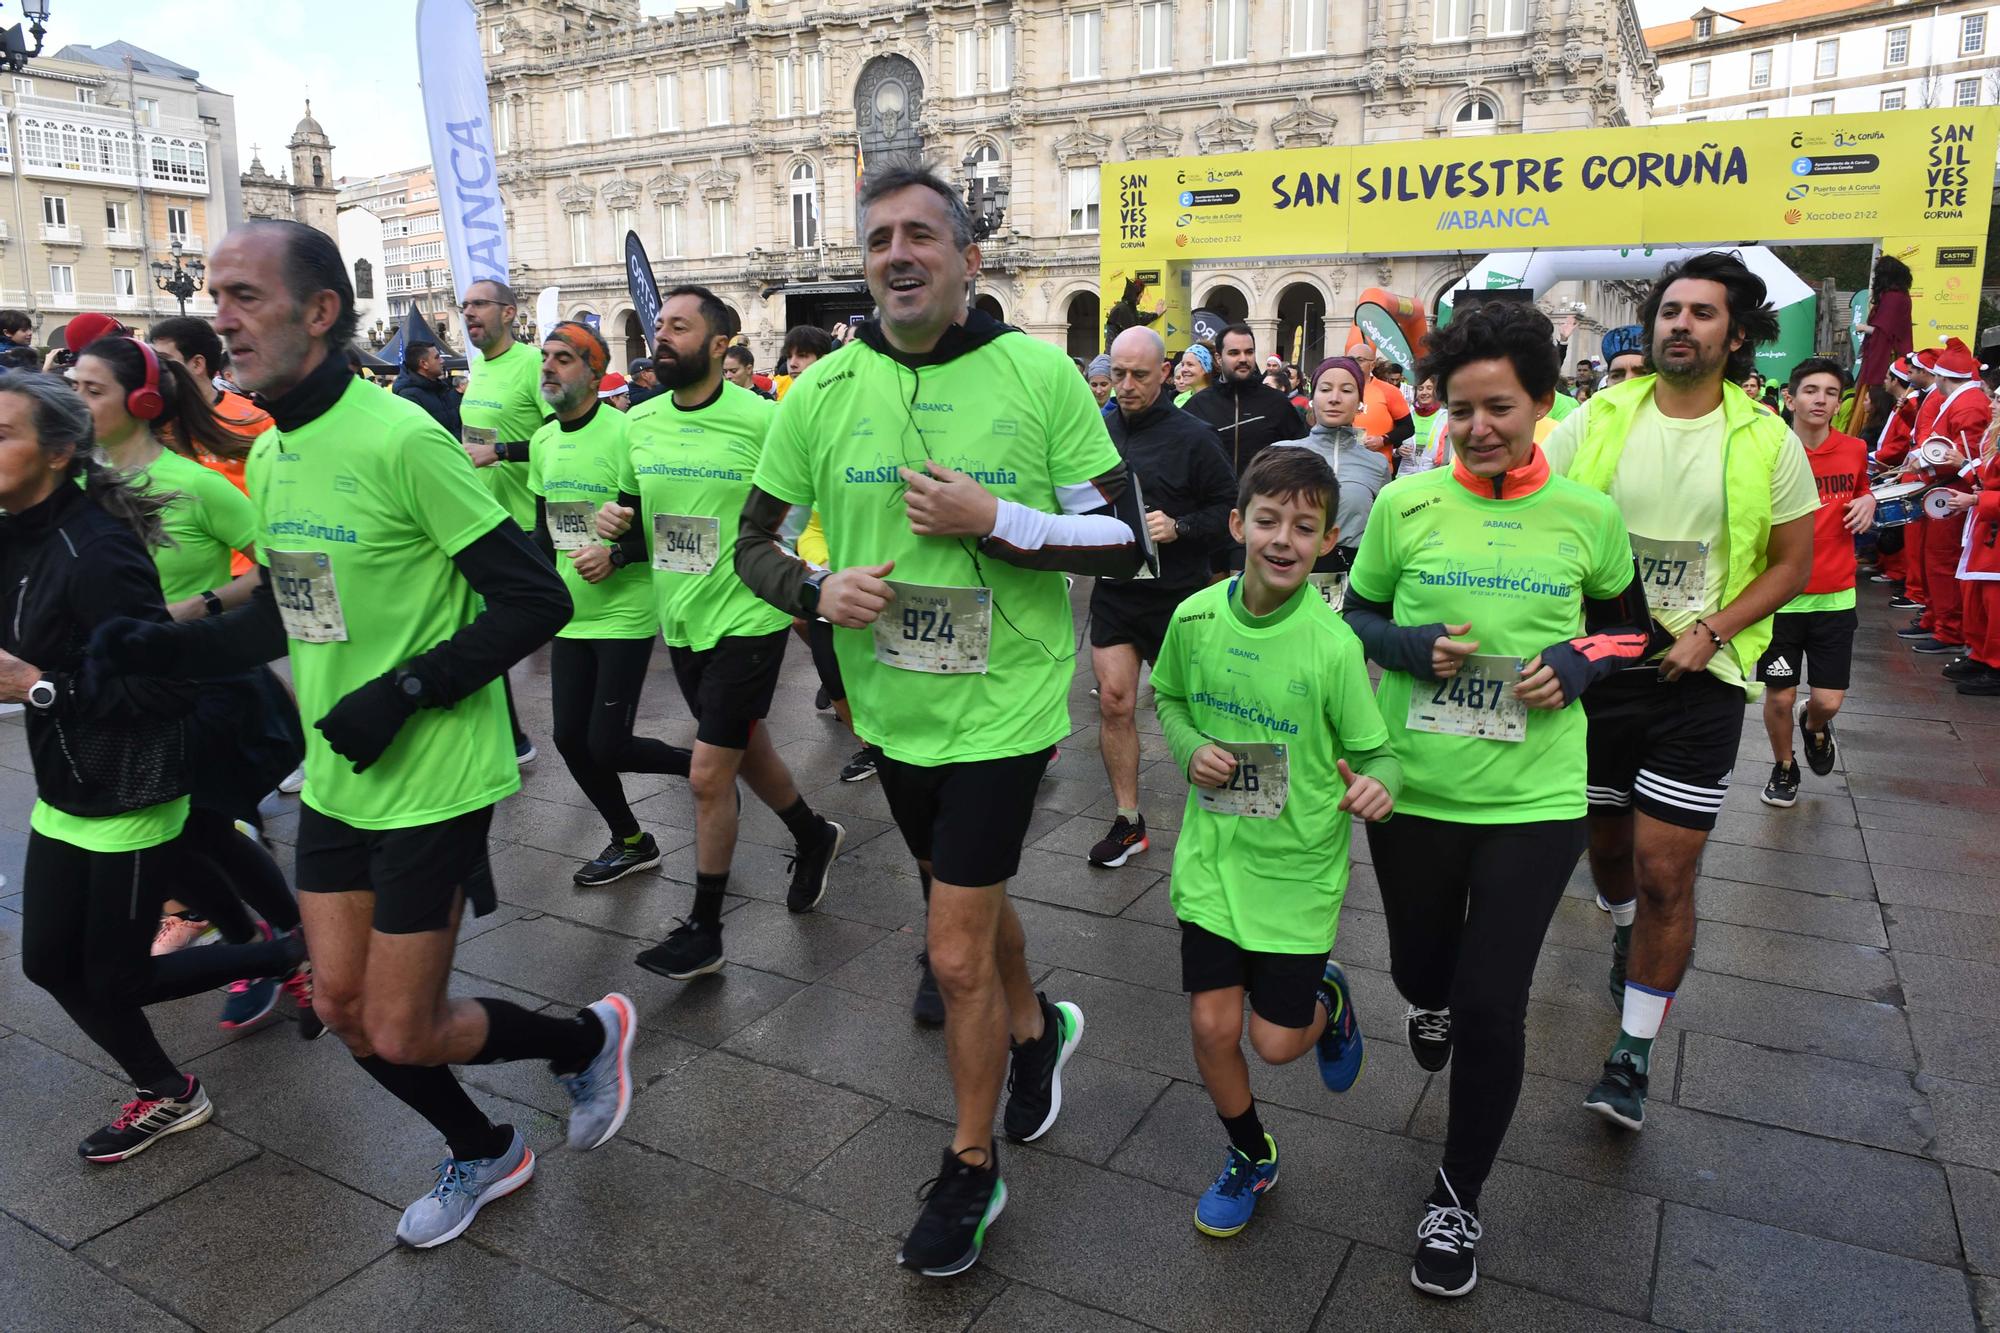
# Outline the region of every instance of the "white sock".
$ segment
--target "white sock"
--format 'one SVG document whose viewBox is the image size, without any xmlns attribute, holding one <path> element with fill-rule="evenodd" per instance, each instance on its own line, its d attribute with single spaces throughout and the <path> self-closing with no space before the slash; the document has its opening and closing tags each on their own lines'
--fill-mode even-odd
<svg viewBox="0 0 2000 1333">
<path fill-rule="evenodd" d="M 1600 892 L 1597 899 L 1599 907 L 1609 912 L 1616 926 L 1627 927 L 1632 925 L 1636 917 L 1636 898 L 1620 904 L 1613 904 L 1606 901 Z"/>
<path fill-rule="evenodd" d="M 1621 1030 L 1632 1037 L 1651 1040 L 1657 1037 L 1674 996 L 1672 992 L 1653 991 L 1628 980 L 1625 988 Z"/>
</svg>

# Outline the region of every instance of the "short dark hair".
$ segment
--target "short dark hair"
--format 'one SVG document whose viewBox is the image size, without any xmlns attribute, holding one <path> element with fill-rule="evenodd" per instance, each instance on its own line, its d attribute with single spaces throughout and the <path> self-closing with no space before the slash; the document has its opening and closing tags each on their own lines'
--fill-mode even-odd
<svg viewBox="0 0 2000 1333">
<path fill-rule="evenodd" d="M 1740 383 L 1755 367 L 1756 345 L 1777 340 L 1779 329 L 1776 309 L 1768 303 L 1766 285 L 1736 254 L 1722 251 L 1708 251 L 1666 268 L 1650 290 L 1639 315 L 1649 353 L 1653 343 L 1655 325 L 1666 291 L 1679 279 L 1714 281 L 1725 288 L 1731 334 L 1742 336 L 1742 344 L 1729 355 L 1724 372 L 1728 381 Z"/>
<path fill-rule="evenodd" d="M 236 230 L 276 230 L 284 239 L 283 272 L 287 290 L 295 305 L 302 306 L 320 291 L 332 291 L 339 300 L 339 313 L 326 336 L 326 345 L 335 350 L 350 349 L 359 325 L 354 293 L 348 270 L 333 239 L 320 230 L 296 221 L 281 219 L 257 219 Z"/>
<path fill-rule="evenodd" d="M 866 175 L 857 208 L 865 244 L 867 212 L 873 203 L 890 194 L 915 186 L 930 190 L 943 201 L 950 224 L 955 246 L 961 250 L 974 243 L 973 222 L 963 197 L 930 165 L 892 167 Z"/>
<path fill-rule="evenodd" d="M 1282 501 L 1302 498 L 1319 501 L 1323 512 L 1323 525 L 1331 522 L 1338 506 L 1339 484 L 1332 470 L 1316 451 L 1302 447 L 1277 446 L 1265 448 L 1256 454 L 1241 480 L 1236 507 L 1246 519 L 1254 498 L 1260 495 Z"/>
<path fill-rule="evenodd" d="M 221 340 L 207 320 L 191 316 L 174 316 L 155 322 L 148 332 L 147 341 L 157 346 L 162 341 L 170 342 L 183 358 L 202 357 L 211 375 L 221 369 L 223 352 Z"/>
<path fill-rule="evenodd" d="M 1246 322 L 1237 321 L 1226 325 L 1217 336 L 1215 350 L 1219 353 L 1230 336 L 1247 336 L 1251 340 L 1253 351 L 1256 344 L 1256 333 Z"/>
<path fill-rule="evenodd" d="M 800 325 L 792 328 L 786 333 L 780 352 L 780 361 L 788 361 L 795 353 L 804 353 L 823 358 L 832 353 L 834 346 L 831 335 L 827 330 L 815 325 Z"/>
<path fill-rule="evenodd" d="M 1449 378 L 1454 371 L 1473 362 L 1501 359 L 1509 360 L 1522 387 L 1533 400 L 1554 392 L 1560 377 L 1560 357 L 1549 318 L 1535 306 L 1523 302 L 1489 301 L 1467 312 L 1455 312 L 1451 322 L 1430 332 L 1418 370 L 1419 382 L 1427 377 L 1436 381 L 1439 398 L 1447 396 Z"/>
<path fill-rule="evenodd" d="M 1843 393 L 1851 386 L 1852 382 L 1846 367 L 1834 358 L 1824 357 L 1811 357 L 1801 361 L 1792 368 L 1787 384 L 1788 391 L 1795 393 L 1803 379 L 1811 375 L 1826 374 L 1835 376 Z"/>
<path fill-rule="evenodd" d="M 429 353 L 437 349 L 437 344 L 420 340 L 411 342 L 405 347 L 402 359 L 402 366 L 406 371 L 415 372 Z"/>
<path fill-rule="evenodd" d="M 726 349 L 724 354 L 725 360 L 732 360 L 754 370 L 755 364 L 755 356 L 749 347 L 741 344 L 732 344 Z"/>
<path fill-rule="evenodd" d="M 19 309 L 0 309 L 0 336 L 8 336 L 20 331 L 33 330 L 33 321 L 29 314 Z"/>
<path fill-rule="evenodd" d="M 512 305 L 518 307 L 518 298 L 511 285 L 504 281 L 496 278 L 481 278 L 468 285 L 467 290 L 482 283 L 495 287 L 501 305 Z"/>
<path fill-rule="evenodd" d="M 710 337 L 718 336 L 733 337 L 739 329 L 735 315 L 723 301 L 709 288 L 696 284 L 682 284 L 666 292 L 661 299 L 662 308 L 671 300 L 684 296 L 696 299 Z"/>
</svg>

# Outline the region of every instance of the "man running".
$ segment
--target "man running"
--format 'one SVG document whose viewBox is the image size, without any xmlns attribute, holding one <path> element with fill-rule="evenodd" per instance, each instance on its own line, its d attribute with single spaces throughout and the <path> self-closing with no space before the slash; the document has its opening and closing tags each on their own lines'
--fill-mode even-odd
<svg viewBox="0 0 2000 1333">
<path fill-rule="evenodd" d="M 512 1125 L 494 1125 L 463 1090 L 449 1065 L 546 1060 L 572 1098 L 569 1145 L 593 1149 L 614 1135 L 630 1106 L 633 1007 L 615 992 L 574 1015 L 530 1011 L 508 1001 L 447 995 L 459 918 L 468 899 L 482 915 L 495 907 L 486 840 L 494 804 L 519 788 L 497 678 L 564 624 L 571 607 L 557 575 L 469 470 L 462 449 L 418 407 L 351 376 L 342 355 L 356 329 L 353 291 L 334 241 L 302 223 L 261 220 L 233 230 L 212 256 L 209 284 L 239 383 L 262 397 L 276 423 L 254 446 L 248 475 L 259 522 L 255 551 L 266 575 L 246 608 L 174 626 L 122 620 L 92 641 L 114 670 L 200 678 L 250 669 L 287 652 L 307 729 L 307 784 L 298 834 L 296 881 L 315 973 L 314 1007 L 373 1079 L 436 1127 L 449 1145 L 433 1188 L 405 1210 L 396 1235 L 415 1248 L 441 1244 L 463 1233 L 483 1204 L 520 1188 L 534 1175 L 535 1156 Z"/>
<path fill-rule="evenodd" d="M 881 318 L 863 324 L 850 347 L 810 368 L 783 401 L 744 513 L 735 563 L 757 594 L 794 616 L 824 616 L 832 625 L 858 734 L 882 753 L 878 771 L 891 809 L 927 889 L 929 958 L 943 995 L 957 1122 L 937 1176 L 898 1260 L 932 1277 L 969 1269 L 1007 1198 L 992 1141 L 994 1113 L 1006 1078 L 1005 1132 L 1016 1141 L 1035 1140 L 1052 1129 L 1061 1107 L 1060 1069 L 1082 1037 L 1081 1010 L 1036 995 L 1026 966 L 1022 926 L 1004 891 L 1016 869 L 1050 748 L 1070 732 L 1066 701 L 1073 673 L 1072 624 L 1062 571 L 1129 578 L 1141 563 L 1138 511 L 1121 461 L 1083 379 L 1062 351 L 966 307 L 982 260 L 962 198 L 929 170 L 892 169 L 873 177 L 860 198 L 866 276 Z M 814 570 L 781 547 L 778 530 L 792 505 L 816 506 L 825 521 L 831 570 Z"/>
<path fill-rule="evenodd" d="M 1654 374 L 1641 374 L 1594 395 L 1557 428 L 1543 447 L 1554 470 L 1612 497 L 1626 520 L 1653 617 L 1675 640 L 1664 656 L 1615 675 L 1587 690 L 1591 869 L 1616 927 L 1609 990 L 1623 1014 L 1621 1033 L 1585 1105 L 1626 1128 L 1642 1127 L 1650 1050 L 1690 959 L 1694 933 L 1693 887 L 1698 859 L 1723 804 L 1742 731 L 1746 680 L 1770 639 L 1772 614 L 1802 590 L 1810 570 L 1816 491 L 1805 452 L 1782 420 L 1734 386 L 1751 368 L 1756 344 L 1777 337 L 1777 322 L 1762 281 L 1732 254 L 1711 251 L 1665 270 L 1642 307 L 1640 323 L 1651 331 Z"/>
</svg>

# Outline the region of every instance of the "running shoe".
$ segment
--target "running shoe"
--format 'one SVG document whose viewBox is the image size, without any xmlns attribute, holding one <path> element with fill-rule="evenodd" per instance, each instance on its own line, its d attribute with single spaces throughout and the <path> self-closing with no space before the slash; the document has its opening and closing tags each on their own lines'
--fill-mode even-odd
<svg viewBox="0 0 2000 1333">
<path fill-rule="evenodd" d="M 877 776 L 877 757 L 874 751 L 865 745 L 843 766 L 839 773 L 839 780 L 849 783 L 862 781 Z"/>
<path fill-rule="evenodd" d="M 158 957 L 173 953 L 201 942 L 215 935 L 217 929 L 205 919 L 186 913 L 173 913 L 162 916 L 151 949 L 151 956 Z"/>
<path fill-rule="evenodd" d="M 405 1209 L 396 1231 L 398 1241 L 415 1248 L 427 1248 L 446 1243 L 463 1233 L 484 1204 L 513 1192 L 532 1180 L 536 1159 L 519 1130 L 514 1130 L 508 1149 L 498 1157 L 472 1160 L 447 1157 L 436 1167 L 437 1181 L 431 1191 Z"/>
<path fill-rule="evenodd" d="M 645 833 L 636 845 L 629 845 L 616 838 L 594 859 L 573 873 L 573 882 L 580 887 L 598 887 L 612 883 L 629 875 L 657 866 L 661 860 L 661 852 L 653 835 Z"/>
<path fill-rule="evenodd" d="M 1808 708 L 1802 704 L 1799 711 L 1798 723 L 1804 742 L 1803 747 L 1808 765 L 1816 775 L 1827 776 L 1833 772 L 1837 761 L 1837 745 L 1831 719 L 1823 731 L 1816 733 L 1807 728 Z"/>
<path fill-rule="evenodd" d="M 302 764 L 279 782 L 278 787 L 279 792 L 288 795 L 295 795 L 301 791 L 306 781 L 306 777 Z"/>
<path fill-rule="evenodd" d="M 898 1252 L 898 1263 L 929 1277 L 950 1277 L 965 1271 L 978 1261 L 988 1229 L 1006 1206 L 1007 1191 L 991 1153 L 983 1165 L 970 1164 L 947 1147 L 939 1174 L 918 1190 L 923 1205 L 916 1222 Z"/>
<path fill-rule="evenodd" d="M 1892 584 L 1899 581 L 1889 575 L 1877 572 L 1869 575 L 1867 581 L 1873 583 Z"/>
<path fill-rule="evenodd" d="M 1262 1195 L 1276 1184 L 1279 1173 L 1279 1153 L 1274 1139 L 1267 1132 L 1264 1139 L 1269 1155 L 1254 1164 L 1245 1153 L 1231 1144 L 1223 1170 L 1199 1199 L 1195 1213 L 1195 1228 L 1207 1235 L 1224 1238 L 1238 1234 L 1247 1226 Z"/>
<path fill-rule="evenodd" d="M 1438 1172 L 1437 1184 L 1425 1205 L 1425 1214 L 1417 1230 L 1418 1242 L 1409 1279 L 1415 1288 L 1440 1297 L 1458 1297 L 1469 1293 L 1477 1283 L 1475 1249 L 1484 1232 L 1474 1210 L 1463 1207 L 1442 1170 Z"/>
<path fill-rule="evenodd" d="M 557 1078 L 573 1104 L 568 1126 L 568 1144 L 571 1149 L 588 1150 L 600 1146 L 616 1133 L 629 1112 L 632 1090 L 630 1055 L 636 1034 L 636 1017 L 630 999 L 614 991 L 588 1007 L 603 1027 L 604 1039 L 601 1049 L 582 1070 Z"/>
<path fill-rule="evenodd" d="M 673 980 L 685 980 L 719 971 L 724 964 L 721 924 L 709 925 L 682 920 L 661 943 L 641 953 L 635 960 L 640 967 Z"/>
<path fill-rule="evenodd" d="M 1926 609 L 1925 604 L 1914 600 L 1903 594 L 1899 593 L 1888 601 L 1887 605 L 1890 609 L 1899 610 L 1921 610 Z"/>
<path fill-rule="evenodd" d="M 831 866 L 844 843 L 845 826 L 822 818 L 817 844 L 809 849 L 802 845 L 786 857 L 792 875 L 787 897 L 787 909 L 794 914 L 812 911 L 823 898 L 827 888 Z"/>
<path fill-rule="evenodd" d="M 1968 656 L 1963 656 L 1955 659 L 1944 667 L 1941 674 L 1947 680 L 1958 680 L 1975 679 L 1990 673 L 1993 669 Z"/>
<path fill-rule="evenodd" d="M 1920 640 L 1932 638 L 1932 632 L 1921 624 L 1921 617 L 1910 620 L 1908 625 L 1895 631 L 1897 637 L 1907 640 Z"/>
<path fill-rule="evenodd" d="M 916 957 L 921 969 L 919 982 L 912 1005 L 912 1017 L 919 1025 L 933 1028 L 942 1026 L 945 1021 L 945 1007 L 935 975 L 930 966 L 927 953 L 921 953 Z"/>
<path fill-rule="evenodd" d="M 515 753 L 517 766 L 524 767 L 538 759 L 538 751 L 530 738 L 524 735 L 515 740 Z"/>
<path fill-rule="evenodd" d="M 1016 1142 L 1032 1142 L 1047 1133 L 1055 1124 L 1062 1106 L 1061 1071 L 1079 1044 L 1086 1024 L 1080 1008 L 1069 1000 L 1052 1004 L 1044 994 L 1036 993 L 1044 1021 L 1044 1030 L 1038 1039 L 1012 1047 L 1003 1127 L 1008 1138 Z"/>
<path fill-rule="evenodd" d="M 1636 1062 L 1628 1051 L 1614 1051 L 1603 1067 L 1603 1076 L 1586 1097 L 1584 1105 L 1613 1123 L 1634 1131 L 1642 1129 L 1648 1076 L 1639 1070 Z"/>
<path fill-rule="evenodd" d="M 817 689 L 815 697 L 815 710 L 820 711 L 830 711 L 832 707 L 832 699 L 825 686 L 821 685 Z"/>
<path fill-rule="evenodd" d="M 1117 815 L 1106 837 L 1097 842 L 1090 850 L 1087 857 L 1089 864 L 1110 869 L 1121 866 L 1134 855 L 1146 852 L 1151 848 L 1142 814 L 1136 823 L 1127 820 L 1123 815 Z"/>
<path fill-rule="evenodd" d="M 1956 685 L 1956 692 L 1962 695 L 1973 696 L 1991 696 L 2000 695 L 2000 671 L 1989 671 L 1983 674 L 1958 681 Z"/>
<path fill-rule="evenodd" d="M 161 1137 L 197 1127 L 210 1119 L 214 1108 L 204 1089 L 192 1075 L 187 1075 L 184 1089 L 178 1093 L 137 1090 L 134 1100 L 124 1104 L 116 1120 L 87 1137 L 79 1146 L 79 1155 L 94 1163 L 106 1164 L 124 1161 L 145 1150 Z"/>
<path fill-rule="evenodd" d="M 1316 1044 L 1316 1054 L 1323 1083 L 1331 1091 L 1344 1092 L 1351 1088 L 1360 1073 L 1364 1059 L 1364 1044 L 1354 1013 L 1350 990 L 1343 971 L 1336 962 L 1329 960 L 1319 988 L 1319 1000 L 1329 1011 L 1326 1026 Z"/>
<path fill-rule="evenodd" d="M 1942 655 L 1961 654 L 1965 652 L 1967 646 L 1962 643 L 1950 643 L 1935 637 L 1929 637 L 1909 643 L 1913 652 L 1928 655 Z"/>
<path fill-rule="evenodd" d="M 324 1035 L 326 1027 L 313 1005 L 313 980 L 311 963 L 307 961 L 300 964 L 281 984 L 281 988 L 296 1006 L 296 1016 L 300 1038 L 307 1041 L 315 1040 Z"/>
<path fill-rule="evenodd" d="M 1796 804 L 1801 778 L 1796 760 L 1786 763 L 1775 763 L 1770 777 L 1760 797 L 1764 804 L 1781 808 L 1790 808 Z"/>
<path fill-rule="evenodd" d="M 1449 1008 L 1432 1012 L 1411 1004 L 1406 1011 L 1406 1033 L 1409 1046 L 1420 1067 L 1430 1072 L 1441 1071 L 1449 1063 L 1452 1052 L 1452 1034 Z"/>
<path fill-rule="evenodd" d="M 281 983 L 279 977 L 235 980 L 226 987 L 226 997 L 219 1022 L 220 1027 L 226 1031 L 237 1031 L 257 1023 L 269 1014 L 275 1006 Z"/>
</svg>

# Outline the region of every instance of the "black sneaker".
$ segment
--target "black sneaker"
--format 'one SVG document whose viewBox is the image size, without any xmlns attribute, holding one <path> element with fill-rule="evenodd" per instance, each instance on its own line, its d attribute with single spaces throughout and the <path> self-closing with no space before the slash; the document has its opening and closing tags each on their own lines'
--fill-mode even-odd
<svg viewBox="0 0 2000 1333">
<path fill-rule="evenodd" d="M 1988 671 L 1980 675 L 1961 680 L 1956 683 L 1956 692 L 1962 695 L 1973 696 L 1993 696 L 2000 695 L 2000 671 Z"/>
<path fill-rule="evenodd" d="M 1910 642 L 1909 646 L 1916 653 L 1930 655 L 1947 655 L 1964 654 L 1967 645 L 1961 643 L 1948 643 L 1935 637 L 1926 638 Z"/>
<path fill-rule="evenodd" d="M 1081 1040 L 1085 1024 L 1081 1008 L 1068 1001 L 1052 1004 L 1044 994 L 1036 993 L 1044 1019 L 1044 1032 L 1037 1040 L 1012 1047 L 1003 1129 L 1010 1141 L 1033 1142 L 1054 1126 L 1062 1106 L 1061 1071 Z"/>
<path fill-rule="evenodd" d="M 877 756 L 871 748 L 864 746 L 843 766 L 839 773 L 839 781 L 851 783 L 865 780 L 877 776 Z"/>
<path fill-rule="evenodd" d="M 1804 742 L 1803 748 L 1808 765 L 1816 775 L 1827 776 L 1834 770 L 1837 760 L 1837 746 L 1834 736 L 1833 724 L 1830 719 L 1823 732 L 1816 733 L 1807 728 L 1808 708 L 1802 705 L 1799 712 L 1798 723 Z"/>
<path fill-rule="evenodd" d="M 801 846 L 786 857 L 793 873 L 787 897 L 787 909 L 795 914 L 811 911 L 825 896 L 831 865 L 844 843 L 845 828 L 837 823 L 822 819 L 818 842 L 811 849 Z"/>
<path fill-rule="evenodd" d="M 1921 625 L 1921 617 L 1913 619 L 1906 626 L 1895 631 L 1897 637 L 1909 640 L 1917 640 L 1928 639 L 1932 637 L 1932 632 Z"/>
<path fill-rule="evenodd" d="M 1425 1215 L 1418 1228 L 1418 1242 L 1410 1275 L 1411 1284 L 1418 1289 L 1441 1297 L 1460 1297 L 1470 1292 L 1477 1283 L 1475 1248 L 1484 1231 L 1473 1209 L 1464 1208 L 1441 1170 L 1434 1190 L 1425 1205 Z"/>
<path fill-rule="evenodd" d="M 815 700 L 815 710 L 820 711 L 830 711 L 832 707 L 832 699 L 825 686 L 821 685 L 816 691 Z"/>
<path fill-rule="evenodd" d="M 1150 847 L 1143 815 L 1135 823 L 1118 814 L 1106 836 L 1093 845 L 1086 857 L 1090 865 L 1112 868 L 1121 866 L 1134 855 L 1147 851 Z"/>
<path fill-rule="evenodd" d="M 1430 1011 L 1411 1005 L 1406 1009 L 1406 1031 L 1409 1047 L 1420 1066 L 1427 1071 L 1436 1072 L 1444 1069 L 1450 1060 L 1452 1051 L 1452 1035 L 1449 1009 Z"/>
<path fill-rule="evenodd" d="M 1958 680 L 1976 679 L 1989 673 L 1993 669 L 1968 656 L 1964 656 L 1955 659 L 1944 667 L 1941 674 L 1945 679 Z"/>
<path fill-rule="evenodd" d="M 1781 808 L 1790 808 L 1796 804 L 1800 780 L 1799 770 L 1796 761 L 1774 764 L 1771 776 L 1761 794 L 1762 803 Z"/>
<path fill-rule="evenodd" d="M 1586 1097 L 1585 1106 L 1615 1124 L 1635 1131 L 1643 1129 L 1645 1099 L 1648 1087 L 1648 1074 L 1639 1071 L 1634 1057 L 1623 1051 L 1615 1051 L 1603 1066 L 1603 1076 Z"/>
<path fill-rule="evenodd" d="M 920 1025 L 933 1028 L 942 1026 L 945 1021 L 945 1007 L 936 978 L 929 964 L 927 953 L 920 953 L 917 958 L 921 968 L 920 979 L 912 1005 L 912 1018 Z"/>
<path fill-rule="evenodd" d="M 929 1277 L 952 1277 L 967 1270 L 978 1261 L 988 1229 L 1006 1206 L 1006 1187 L 997 1170 L 997 1161 L 989 1152 L 985 1163 L 973 1165 L 947 1148 L 939 1174 L 918 1191 L 924 1207 L 898 1253 L 898 1263 Z"/>
<path fill-rule="evenodd" d="M 641 953 L 635 960 L 640 967 L 674 980 L 685 980 L 719 971 L 724 963 L 721 924 L 709 925 L 683 920 L 661 943 Z"/>
<path fill-rule="evenodd" d="M 631 874 L 657 866 L 662 858 L 657 842 L 650 833 L 645 833 L 637 845 L 628 845 L 620 840 L 614 840 L 593 860 L 573 873 L 573 882 L 578 886 L 595 887 L 609 884 Z"/>
<path fill-rule="evenodd" d="M 124 1104 L 117 1119 L 89 1136 L 79 1146 L 79 1155 L 90 1162 L 107 1164 L 124 1161 L 140 1153 L 162 1137 L 199 1126 L 210 1119 L 214 1107 L 195 1077 L 188 1075 L 185 1089 L 180 1093 L 137 1090 L 134 1100 Z"/>
<path fill-rule="evenodd" d="M 1890 609 L 1901 610 L 1925 610 L 1925 604 L 1912 599 L 1901 593 L 1899 593 L 1888 601 L 1887 605 Z"/>
</svg>

